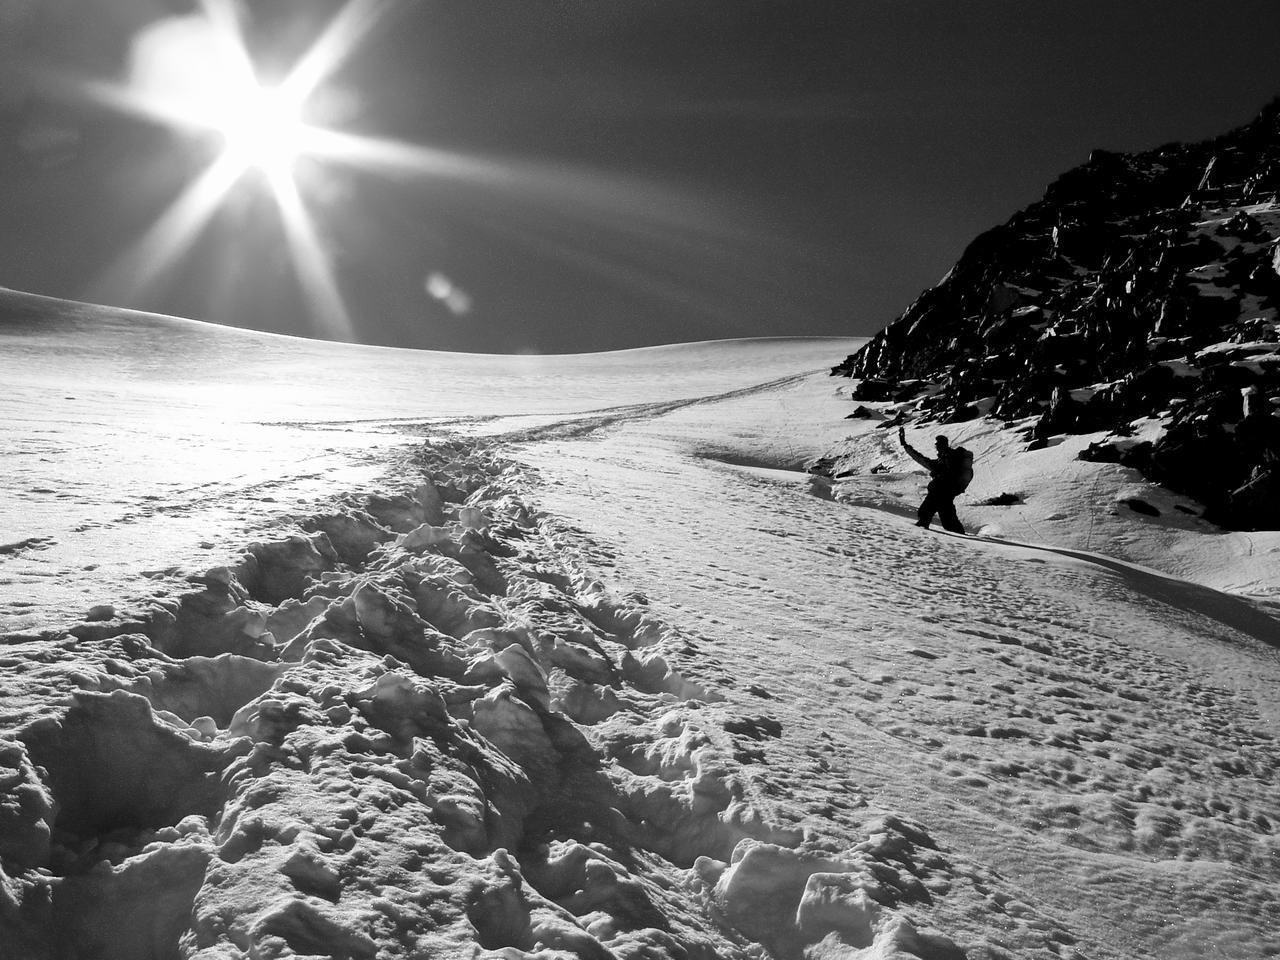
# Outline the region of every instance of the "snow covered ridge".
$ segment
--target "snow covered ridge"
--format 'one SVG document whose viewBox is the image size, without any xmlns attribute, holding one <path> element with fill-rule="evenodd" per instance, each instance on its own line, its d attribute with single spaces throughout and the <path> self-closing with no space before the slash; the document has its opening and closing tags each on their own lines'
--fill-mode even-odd
<svg viewBox="0 0 1280 960">
<path fill-rule="evenodd" d="M 832 371 L 859 380 L 852 399 L 893 403 L 898 417 L 960 422 L 988 414 L 1006 420 L 1039 417 L 1027 436 L 1033 449 L 1060 435 L 1114 431 L 1082 456 L 1130 465 L 1162 485 L 1200 501 L 1209 520 L 1234 529 L 1280 529 L 1280 355 L 1280 105 L 1277 99 L 1249 125 L 1199 144 L 1171 144 L 1133 156 L 1095 150 L 1088 163 L 1060 177 L 1041 200 L 975 240 L 948 275 L 863 348 Z M 1161 430 L 1137 443 L 1129 440 L 1136 420 L 1158 419 Z"/>
<path fill-rule="evenodd" d="M 345 509 L 305 518 L 290 537 L 252 544 L 238 563 L 189 576 L 190 591 L 124 614 L 105 604 L 69 630 L 1 638 L 0 711 L 8 738 L 0 743 L 0 940 L 6 957 L 41 958 L 422 957 L 708 958 L 757 955 L 760 943 L 773 954 L 960 959 L 965 952 L 927 924 L 931 905 L 956 883 L 999 888 L 990 873 L 951 862 L 919 823 L 872 809 L 856 794 L 814 821 L 768 801 L 768 780 L 752 773 L 784 730 L 767 712 L 742 716 L 725 706 L 696 641 L 649 614 L 644 597 L 613 598 L 576 563 L 573 539 L 554 519 L 531 511 L 521 495 L 523 473 L 484 449 L 453 441 L 427 446 L 416 455 L 423 481 L 411 490 L 351 497 Z M 1049 920 L 1040 923 L 1059 946 L 1072 939 Z"/>
</svg>

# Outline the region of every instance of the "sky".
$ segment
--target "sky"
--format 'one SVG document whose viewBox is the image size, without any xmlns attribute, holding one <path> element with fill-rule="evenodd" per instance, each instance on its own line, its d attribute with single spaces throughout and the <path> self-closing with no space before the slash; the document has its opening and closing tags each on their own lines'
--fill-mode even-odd
<svg viewBox="0 0 1280 960">
<path fill-rule="evenodd" d="M 1280 6 L 1273 2 L 1193 3 L 955 3 L 776 0 L 257 0 L 224 17 L 233 0 L 0 0 L 0 286 L 283 333 L 410 347 L 481 352 L 571 352 L 732 337 L 873 334 L 945 273 L 973 237 L 1041 196 L 1050 181 L 1098 148 L 1134 150 L 1215 135 L 1246 121 L 1280 90 L 1280 62 L 1268 52 L 1280 34 Z M 285 161 L 250 163 L 243 137 L 276 138 L 294 122 L 246 121 L 246 107 L 216 115 L 194 97 L 234 86 L 224 64 L 205 53 L 235 23 L 259 90 L 271 90 L 319 48 L 299 109 L 310 138 Z M 165 109 L 140 109 L 163 93 Z"/>
</svg>

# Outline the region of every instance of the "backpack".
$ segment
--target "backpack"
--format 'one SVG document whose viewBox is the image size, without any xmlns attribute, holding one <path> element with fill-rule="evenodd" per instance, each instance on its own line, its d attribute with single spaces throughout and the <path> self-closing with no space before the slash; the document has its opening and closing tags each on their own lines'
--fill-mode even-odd
<svg viewBox="0 0 1280 960">
<path fill-rule="evenodd" d="M 965 491 L 972 481 L 974 474 L 974 454 L 966 448 L 960 447 L 953 447 L 951 451 L 950 465 L 953 483 L 958 492 Z"/>
</svg>

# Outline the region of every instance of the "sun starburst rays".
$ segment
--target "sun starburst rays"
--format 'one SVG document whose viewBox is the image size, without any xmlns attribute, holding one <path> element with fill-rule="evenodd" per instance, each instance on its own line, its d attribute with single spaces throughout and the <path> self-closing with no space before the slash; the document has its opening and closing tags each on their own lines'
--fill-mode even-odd
<svg viewBox="0 0 1280 960">
<path fill-rule="evenodd" d="M 294 163 L 303 156 L 321 157 L 328 153 L 326 132 L 302 119 L 309 99 L 389 12 L 391 0 L 348 0 L 278 86 L 265 86 L 257 74 L 232 0 L 200 0 L 198 15 L 166 22 L 138 39 L 129 86 L 92 81 L 79 84 L 79 95 L 104 108 L 196 135 L 221 138 L 221 151 L 140 237 L 100 276 L 93 293 L 106 299 L 129 299 L 145 291 L 187 254 L 230 195 L 251 171 L 257 170 L 274 201 L 298 282 L 321 334 L 336 339 L 353 340 L 353 324 L 324 245 L 294 175 Z"/>
<path fill-rule="evenodd" d="M 353 340 L 354 327 L 326 247 L 295 176 L 295 163 L 305 157 L 368 171 L 469 180 L 493 185 L 506 179 L 501 167 L 446 151 L 394 141 L 358 136 L 304 122 L 308 101 L 386 17 L 396 0 L 348 0 L 276 87 L 265 86 L 257 74 L 232 0 L 200 0 L 198 15 L 162 25 L 136 42 L 134 71 L 128 86 L 97 81 L 79 82 L 77 94 L 102 107 L 197 136 L 221 138 L 221 149 L 214 161 L 191 182 L 149 228 L 99 277 L 92 294 L 107 300 L 130 300 L 153 285 L 189 252 L 246 174 L 256 170 L 274 201 L 297 281 L 309 304 L 317 332 L 334 339 Z"/>
<path fill-rule="evenodd" d="M 91 286 L 91 298 L 109 303 L 127 299 L 133 294 L 150 286 L 185 254 L 215 214 L 244 171 L 233 155 L 224 153 L 184 190 L 138 241 L 130 246 Z"/>
<path fill-rule="evenodd" d="M 309 295 L 322 333 L 328 338 L 346 341 L 352 340 L 354 332 L 352 321 L 335 277 L 330 260 L 303 201 L 295 179 L 285 170 L 268 171 L 273 194 L 279 208 L 291 257 L 300 282 Z"/>
<path fill-rule="evenodd" d="M 235 0 L 199 0 L 198 14 L 159 21 L 136 38 L 129 83 L 83 82 L 37 70 L 46 90 L 189 135 L 217 147 L 215 156 L 101 275 L 91 289 L 95 299 L 135 305 L 185 258 L 200 271 L 214 314 L 224 318 L 232 295 L 245 296 L 247 278 L 263 282 L 251 289 L 275 292 L 253 261 L 275 259 L 260 245 L 278 236 L 315 333 L 335 339 L 359 339 L 336 272 L 332 234 L 322 229 L 314 209 L 323 196 L 335 197 L 325 178 L 371 176 L 413 189 L 416 181 L 448 182 L 465 190 L 440 199 L 448 214 L 483 223 L 496 222 L 530 248 L 651 296 L 691 305 L 647 249 L 715 249 L 730 262 L 743 242 L 732 224 L 724 226 L 700 198 L 640 179 L 620 177 L 565 163 L 486 156 L 392 138 L 360 135 L 317 121 L 328 105 L 350 97 L 335 81 L 338 72 L 402 0 L 346 0 L 278 82 L 264 83 L 240 26 Z M 235 245 L 206 248 L 198 265 L 191 255 L 205 234 L 223 226 L 237 229 Z M 585 224 L 589 235 L 615 238 L 612 251 L 578 239 Z M 262 231 L 263 212 L 276 221 Z M 249 190 L 270 201 L 264 208 Z"/>
<path fill-rule="evenodd" d="M 396 0 L 349 0 L 295 65 L 282 85 L 282 89 L 299 101 L 305 101 L 356 51 L 363 39 L 383 22 Z"/>
</svg>

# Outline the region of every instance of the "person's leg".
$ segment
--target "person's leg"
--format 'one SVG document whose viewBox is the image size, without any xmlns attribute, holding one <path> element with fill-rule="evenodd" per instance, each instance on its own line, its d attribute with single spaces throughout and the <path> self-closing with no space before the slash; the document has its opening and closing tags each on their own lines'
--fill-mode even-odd
<svg viewBox="0 0 1280 960">
<path fill-rule="evenodd" d="M 954 533 L 962 534 L 966 532 L 964 527 L 957 516 L 953 499 L 939 497 L 936 503 L 936 508 L 939 519 L 944 529 Z"/>
<path fill-rule="evenodd" d="M 917 525 L 926 528 L 930 525 L 937 509 L 935 502 L 935 498 L 932 492 L 928 492 L 918 509 L 917 516 Z"/>
</svg>

